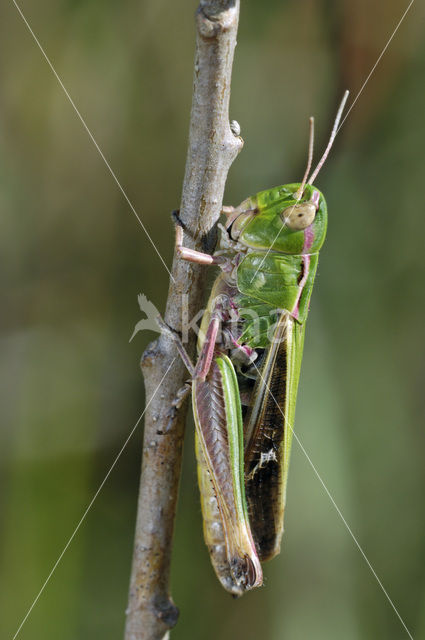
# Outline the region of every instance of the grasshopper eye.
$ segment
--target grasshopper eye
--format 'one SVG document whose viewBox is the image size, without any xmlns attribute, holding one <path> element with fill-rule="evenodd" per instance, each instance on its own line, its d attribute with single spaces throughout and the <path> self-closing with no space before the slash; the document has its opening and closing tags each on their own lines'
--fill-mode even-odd
<svg viewBox="0 0 425 640">
<path fill-rule="evenodd" d="M 303 203 L 295 204 L 288 207 L 281 212 L 280 216 L 285 225 L 292 230 L 303 230 L 309 226 L 314 220 L 316 213 L 316 208 L 314 204 L 310 202 L 305 202 Z"/>
</svg>

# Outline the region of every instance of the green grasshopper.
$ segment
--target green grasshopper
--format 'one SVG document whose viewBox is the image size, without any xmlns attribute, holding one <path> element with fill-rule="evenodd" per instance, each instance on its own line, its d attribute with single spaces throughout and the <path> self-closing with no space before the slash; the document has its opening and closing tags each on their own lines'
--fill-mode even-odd
<svg viewBox="0 0 425 640">
<path fill-rule="evenodd" d="M 324 197 L 313 183 L 328 154 L 336 135 L 348 93 L 346 92 L 340 105 L 326 150 L 309 178 L 313 153 L 314 121 L 310 117 L 310 137 L 307 167 L 301 183 L 288 184 L 260 192 L 244 201 L 237 207 L 225 207 L 226 225 L 220 225 L 221 237 L 218 249 L 211 255 L 186 248 L 183 244 L 183 231 L 186 227 L 176 214 L 176 251 L 182 259 L 202 264 L 217 265 L 222 269 L 215 282 L 202 321 L 198 341 L 198 362 L 193 366 L 183 346 L 174 333 L 180 353 L 191 374 L 193 410 L 196 428 L 196 450 L 205 539 L 215 571 L 224 588 L 236 596 L 262 584 L 262 562 L 279 554 L 282 535 L 290 453 L 307 314 L 318 262 L 318 254 L 326 235 L 327 209 Z M 171 330 L 162 324 L 163 331 Z"/>
</svg>

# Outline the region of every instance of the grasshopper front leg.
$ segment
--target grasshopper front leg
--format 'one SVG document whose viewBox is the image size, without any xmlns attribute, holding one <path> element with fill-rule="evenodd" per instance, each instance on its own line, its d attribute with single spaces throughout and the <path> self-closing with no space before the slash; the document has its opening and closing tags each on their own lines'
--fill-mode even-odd
<svg viewBox="0 0 425 640">
<path fill-rule="evenodd" d="M 183 259 L 190 262 L 207 265 L 217 265 L 223 262 L 222 258 L 218 256 L 213 256 L 209 254 L 190 249 L 183 245 L 183 229 L 180 224 L 176 224 L 175 229 L 175 248 L 178 255 Z"/>
</svg>

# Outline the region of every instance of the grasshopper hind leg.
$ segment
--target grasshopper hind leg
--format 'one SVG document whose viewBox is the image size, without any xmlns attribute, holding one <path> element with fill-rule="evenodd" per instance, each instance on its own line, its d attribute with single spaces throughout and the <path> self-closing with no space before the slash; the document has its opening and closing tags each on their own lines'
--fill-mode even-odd
<svg viewBox="0 0 425 640">
<path fill-rule="evenodd" d="M 201 503 L 204 520 L 204 536 L 216 574 L 225 589 L 234 595 L 241 595 L 247 590 L 262 584 L 262 570 L 255 548 L 249 525 L 243 481 L 243 442 L 242 421 L 236 376 L 231 362 L 225 355 L 216 352 L 206 375 L 206 369 L 202 364 L 199 370 L 200 375 L 194 377 L 192 398 L 196 428 L 196 447 L 198 462 L 198 478 L 201 496 Z"/>
</svg>

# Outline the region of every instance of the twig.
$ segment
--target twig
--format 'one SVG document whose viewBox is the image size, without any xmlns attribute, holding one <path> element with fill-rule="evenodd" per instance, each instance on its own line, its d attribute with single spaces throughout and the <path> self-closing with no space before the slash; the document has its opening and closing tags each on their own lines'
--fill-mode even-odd
<svg viewBox="0 0 425 640">
<path fill-rule="evenodd" d="M 169 589 L 170 558 L 181 464 L 181 458 L 187 403 L 176 409 L 172 403 L 187 378 L 187 373 L 177 353 L 174 341 L 165 333 L 145 351 L 142 361 L 147 400 L 152 396 L 166 371 L 172 365 L 165 381 L 146 412 L 142 469 L 125 640 L 161 640 L 177 621 L 179 611 L 171 599 Z M 197 33 L 193 93 L 188 152 L 180 212 L 180 217 L 198 240 L 193 241 L 187 236 L 184 244 L 201 251 L 201 238 L 211 230 L 219 217 L 228 171 L 244 142 L 230 128 L 228 111 L 230 94 L 231 73 L 239 16 L 239 0 L 201 0 L 196 15 Z M 167 324 L 180 332 L 182 328 L 182 301 L 186 301 L 188 317 L 192 318 L 202 305 L 206 269 L 174 258 L 165 318 Z M 194 335 L 187 347 L 190 354 L 194 352 Z"/>
</svg>

